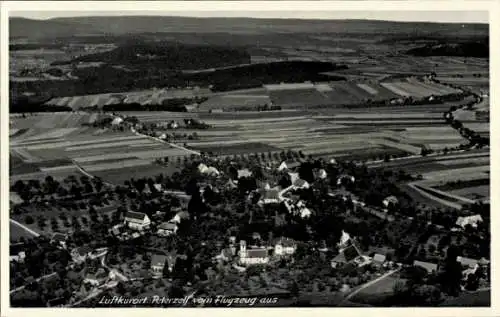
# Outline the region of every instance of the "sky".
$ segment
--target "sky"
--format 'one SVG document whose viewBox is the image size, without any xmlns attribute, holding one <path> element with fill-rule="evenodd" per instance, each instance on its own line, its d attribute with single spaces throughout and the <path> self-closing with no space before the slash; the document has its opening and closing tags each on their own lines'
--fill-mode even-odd
<svg viewBox="0 0 500 317">
<path fill-rule="evenodd" d="M 58 17 L 99 16 L 147 15 L 162 16 L 208 17 L 240 17 L 263 18 L 291 18 L 314 19 L 368 19 L 377 20 L 400 21 L 439 22 L 462 23 L 488 23 L 488 11 L 381 11 L 366 11 L 10 11 L 8 16 L 22 17 L 36 19 L 48 19 Z"/>
</svg>

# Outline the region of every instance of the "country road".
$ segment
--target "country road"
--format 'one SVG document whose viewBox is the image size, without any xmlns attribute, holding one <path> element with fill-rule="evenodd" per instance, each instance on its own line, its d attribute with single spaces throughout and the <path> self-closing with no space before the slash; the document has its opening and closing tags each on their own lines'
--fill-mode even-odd
<svg viewBox="0 0 500 317">
<path fill-rule="evenodd" d="M 349 300 L 363 290 L 380 281 L 397 272 L 400 270 L 401 270 L 401 268 L 397 268 L 397 269 L 392 270 L 373 280 L 366 283 L 361 286 L 344 298 L 344 299 L 340 304 L 340 305 Z"/>
<path fill-rule="evenodd" d="M 12 219 L 9 219 L 11 223 L 21 228 L 31 234 L 35 237 L 39 237 L 40 235 L 40 234 L 36 232 L 24 225 Z"/>
</svg>

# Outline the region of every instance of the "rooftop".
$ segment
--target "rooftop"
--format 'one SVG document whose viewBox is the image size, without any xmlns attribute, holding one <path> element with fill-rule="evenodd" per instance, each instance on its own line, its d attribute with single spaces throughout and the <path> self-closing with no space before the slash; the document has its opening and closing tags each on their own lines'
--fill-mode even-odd
<svg viewBox="0 0 500 317">
<path fill-rule="evenodd" d="M 146 216 L 146 214 L 138 212 L 128 211 L 127 213 L 126 211 L 125 218 L 128 219 L 133 219 L 140 220 L 144 220 Z"/>
<path fill-rule="evenodd" d="M 167 256 L 163 255 L 155 254 L 152 257 L 151 262 L 151 266 L 164 266 L 167 259 Z"/>
</svg>

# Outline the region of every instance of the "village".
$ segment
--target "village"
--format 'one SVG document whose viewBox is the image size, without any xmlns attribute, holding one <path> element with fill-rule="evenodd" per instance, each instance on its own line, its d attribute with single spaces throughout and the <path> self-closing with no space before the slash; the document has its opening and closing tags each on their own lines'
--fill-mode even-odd
<svg viewBox="0 0 500 317">
<path fill-rule="evenodd" d="M 347 298 L 368 284 L 408 271 L 421 275 L 420 284 L 439 284 L 439 274 L 455 274 L 457 285 L 449 286 L 455 293 L 487 287 L 489 283 L 489 260 L 484 257 L 470 258 L 466 252 L 450 245 L 462 238 L 476 246 L 484 230 L 484 218 L 479 214 L 463 213 L 450 225 L 434 225 L 425 218 L 405 216 L 401 201 L 394 195 L 386 195 L 377 204 L 364 202 L 355 194 L 358 183 L 366 181 L 363 167 L 344 162 L 315 160 L 298 152 L 281 152 L 282 161 L 277 164 L 262 164 L 257 160 L 244 160 L 238 156 L 221 158 L 205 156 L 188 162 L 176 180 L 161 181 L 131 180 L 127 186 L 119 188 L 132 200 L 141 201 L 141 209 L 133 204 L 121 209 L 110 222 L 98 224 L 87 234 L 87 243 L 75 238 L 78 232 L 55 232 L 46 246 L 50 251 L 70 254 L 63 272 L 78 275 L 71 295 L 54 292 L 60 296 L 48 300 L 50 306 L 77 306 L 83 302 L 95 300 L 102 293 L 141 294 L 161 291 L 176 294 L 192 292 L 211 295 L 225 292 L 210 283 L 217 275 L 222 281 L 231 272 L 237 276 L 260 275 L 261 283 L 241 287 L 244 294 L 278 294 L 287 298 L 306 292 L 341 294 Z M 380 229 L 396 223 L 410 223 L 409 235 L 413 245 L 397 246 L 402 242 L 388 237 L 375 241 L 359 230 L 374 222 Z M 302 287 L 296 277 L 288 279 L 272 275 L 281 268 L 303 271 L 312 262 L 333 274 L 326 283 L 313 276 Z M 11 248 L 11 264 L 21 268 L 30 262 L 31 251 Z M 14 292 L 36 289 L 46 281 L 30 278 L 26 285 L 20 285 Z M 162 197 L 169 197 L 167 205 L 157 210 L 145 208 L 147 201 L 158 201 Z M 429 243 L 428 239 L 444 236 L 437 247 L 422 246 Z M 450 269 L 455 264 L 459 271 Z M 451 255 L 455 262 L 448 262 Z"/>
</svg>

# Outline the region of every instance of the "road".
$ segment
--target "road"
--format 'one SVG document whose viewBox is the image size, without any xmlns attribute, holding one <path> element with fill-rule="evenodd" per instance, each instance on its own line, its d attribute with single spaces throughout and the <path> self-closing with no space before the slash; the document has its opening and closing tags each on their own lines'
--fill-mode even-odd
<svg viewBox="0 0 500 317">
<path fill-rule="evenodd" d="M 341 305 L 345 302 L 349 300 L 357 294 L 363 290 L 382 280 L 395 273 L 399 271 L 402 268 L 398 268 L 388 272 L 377 278 L 362 285 L 354 291 L 344 298 L 344 300 L 339 304 Z"/>
<path fill-rule="evenodd" d="M 178 145 L 174 143 L 168 142 L 159 138 L 151 136 L 141 133 L 137 131 L 133 128 L 131 128 L 131 132 L 132 132 L 137 135 L 149 138 L 158 142 L 165 143 L 175 148 L 177 148 L 192 154 L 198 155 L 198 156 L 202 154 L 200 152 L 185 148 L 185 147 Z"/>
<path fill-rule="evenodd" d="M 40 235 L 40 234 L 36 232 L 24 225 L 12 219 L 8 219 L 10 220 L 10 222 L 26 231 L 31 234 L 35 237 L 39 237 Z"/>
</svg>

